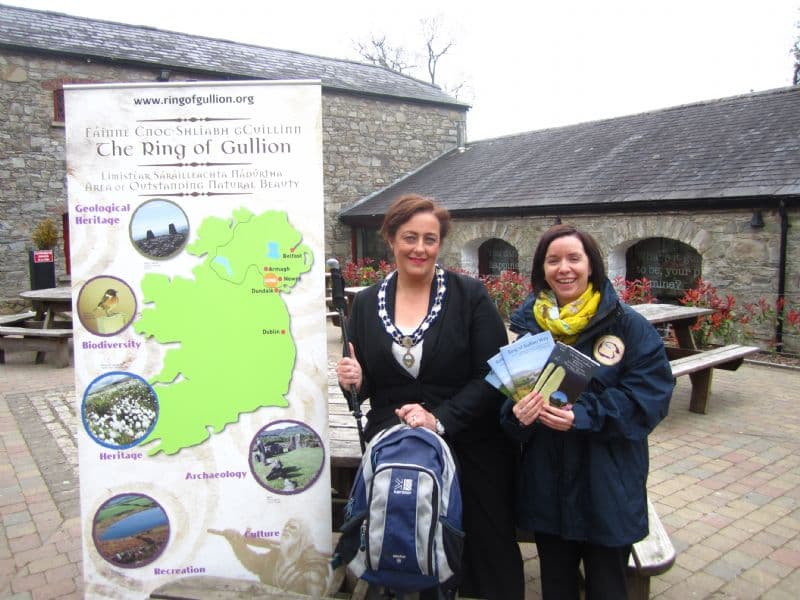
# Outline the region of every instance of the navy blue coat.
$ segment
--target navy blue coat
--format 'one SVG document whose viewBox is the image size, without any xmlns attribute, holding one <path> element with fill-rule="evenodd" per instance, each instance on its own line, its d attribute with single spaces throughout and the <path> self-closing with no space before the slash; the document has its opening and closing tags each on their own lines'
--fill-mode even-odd
<svg viewBox="0 0 800 600">
<path fill-rule="evenodd" d="M 620 301 L 610 282 L 606 279 L 598 312 L 573 345 L 585 354 L 595 357 L 595 343 L 605 336 L 614 336 L 624 343 L 624 353 L 616 364 L 601 366 L 586 391 L 579 396 L 572 409 L 575 417 L 573 429 L 567 432 L 556 431 L 538 423 L 525 428 L 514 417 L 509 400 L 502 409 L 504 430 L 521 444 L 522 454 L 517 489 L 517 518 L 520 529 L 557 535 L 567 539 L 613 547 L 632 544 L 648 534 L 646 483 L 649 468 L 648 435 L 667 414 L 674 380 L 660 335 L 647 320 Z M 542 331 L 531 312 L 535 297 L 531 294 L 511 317 L 511 330 L 517 333 Z"/>
</svg>

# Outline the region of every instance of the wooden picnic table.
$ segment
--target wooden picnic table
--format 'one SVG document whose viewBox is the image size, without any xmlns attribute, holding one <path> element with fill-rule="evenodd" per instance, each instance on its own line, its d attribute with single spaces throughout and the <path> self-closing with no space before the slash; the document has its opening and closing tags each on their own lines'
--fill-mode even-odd
<svg viewBox="0 0 800 600">
<path fill-rule="evenodd" d="M 42 321 L 42 328 L 47 329 L 53 327 L 53 322 L 56 315 L 66 314 L 72 312 L 72 289 L 68 286 L 60 286 L 53 288 L 47 288 L 35 290 L 24 291 L 19 294 L 21 298 L 31 301 L 37 313 L 36 319 Z"/>
<path fill-rule="evenodd" d="M 67 286 L 55 287 L 21 292 L 19 296 L 33 303 L 34 312 L 29 311 L 15 315 L 8 315 L 0 321 L 0 363 L 5 362 L 5 351 L 24 350 L 36 350 L 36 364 L 44 363 L 46 352 L 52 352 L 55 357 L 55 362 L 58 366 L 65 367 L 69 365 L 69 350 L 72 337 L 72 323 L 71 318 L 67 320 L 56 320 L 56 316 L 72 313 L 72 289 Z"/>
<path fill-rule="evenodd" d="M 691 328 L 696 322 L 699 317 L 714 314 L 715 309 L 694 306 L 690 306 L 656 303 L 646 304 L 633 305 L 632 308 L 642 315 L 652 324 L 666 324 L 672 327 L 679 347 L 697 349 L 691 332 Z"/>
<path fill-rule="evenodd" d="M 713 314 L 715 309 L 699 307 L 656 303 L 636 305 L 632 308 L 647 318 L 653 324 L 666 324 L 671 327 L 678 345 L 665 347 L 675 377 L 689 375 L 692 387 L 689 410 L 696 413 L 706 414 L 710 397 L 713 369 L 737 370 L 745 358 L 759 351 L 759 347 L 735 344 L 698 350 L 690 330 L 700 317 Z"/>
</svg>

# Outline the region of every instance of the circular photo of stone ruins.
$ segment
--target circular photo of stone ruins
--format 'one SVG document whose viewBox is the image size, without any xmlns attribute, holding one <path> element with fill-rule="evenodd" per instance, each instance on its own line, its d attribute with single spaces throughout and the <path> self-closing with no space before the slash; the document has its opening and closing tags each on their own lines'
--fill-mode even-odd
<svg viewBox="0 0 800 600">
<path fill-rule="evenodd" d="M 312 429 L 302 422 L 290 420 L 282 420 L 271 423 L 260 430 L 253 439 L 250 446 L 249 461 L 252 474 L 258 483 L 270 491 L 280 494 L 294 494 L 302 492 L 313 484 L 321 473 L 325 458 L 324 448 L 320 436 Z"/>
</svg>

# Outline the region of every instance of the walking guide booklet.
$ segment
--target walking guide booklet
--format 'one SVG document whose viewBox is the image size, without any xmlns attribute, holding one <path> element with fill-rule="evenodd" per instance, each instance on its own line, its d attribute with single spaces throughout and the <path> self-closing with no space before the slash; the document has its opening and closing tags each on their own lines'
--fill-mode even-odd
<svg viewBox="0 0 800 600">
<path fill-rule="evenodd" d="M 533 388 L 543 395 L 545 403 L 560 407 L 574 403 L 577 398 L 585 389 L 599 363 L 571 346 L 562 343 L 557 341 Z"/>
<path fill-rule="evenodd" d="M 560 407 L 573 403 L 581 392 L 585 389 L 599 363 L 571 346 L 554 341 L 549 331 L 534 335 L 529 333 L 512 343 L 502 347 L 499 352 L 487 361 L 491 369 L 485 378 L 488 383 L 516 402 L 532 391 L 538 391 L 543 394 L 545 403 Z"/>
<path fill-rule="evenodd" d="M 554 346 L 554 341 L 550 332 L 543 332 L 535 335 L 528 333 L 521 337 L 511 344 L 501 347 L 500 352 L 487 361 L 492 370 L 486 377 L 486 381 L 514 400 L 517 401 L 529 393 L 533 388 L 535 382 Z"/>
</svg>

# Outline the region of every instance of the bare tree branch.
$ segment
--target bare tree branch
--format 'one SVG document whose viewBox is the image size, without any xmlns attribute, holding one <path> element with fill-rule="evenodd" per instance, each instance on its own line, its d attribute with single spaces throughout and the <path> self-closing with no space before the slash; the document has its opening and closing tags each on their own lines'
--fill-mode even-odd
<svg viewBox="0 0 800 600">
<path fill-rule="evenodd" d="M 793 55 L 794 59 L 793 72 L 793 76 L 792 80 L 794 85 L 800 85 L 800 20 L 795 24 L 798 29 L 798 37 L 795 42 L 791 50 L 791 54 Z"/>
<path fill-rule="evenodd" d="M 439 17 L 434 17 L 420 20 L 424 43 L 424 53 L 415 53 L 417 59 L 426 62 L 427 74 L 429 80 L 432 85 L 438 85 L 457 98 L 467 84 L 463 81 L 449 85 L 441 85 L 437 83 L 441 59 L 455 46 L 455 42 L 448 39 L 442 40 L 442 25 Z M 400 46 L 396 46 L 388 41 L 386 35 L 373 35 L 366 41 L 354 41 L 354 47 L 359 56 L 367 62 L 384 67 L 399 73 L 413 75 L 414 70 L 419 68 L 408 57 L 406 49 Z"/>
<path fill-rule="evenodd" d="M 437 69 L 440 60 L 450 49 L 454 44 L 453 40 L 445 42 L 441 50 L 436 50 L 437 40 L 440 34 L 441 24 L 439 18 L 432 18 L 430 19 L 424 19 L 421 21 L 425 38 L 425 42 L 427 53 L 427 66 L 430 82 L 435 85 Z"/>
<path fill-rule="evenodd" d="M 386 41 L 386 36 L 384 35 L 379 37 L 373 36 L 366 42 L 355 42 L 356 50 L 362 58 L 373 64 L 381 66 L 402 74 L 416 67 L 417 66 L 406 61 L 405 50 L 401 47 L 396 47 Z"/>
<path fill-rule="evenodd" d="M 444 88 L 447 93 L 452 96 L 456 99 L 460 99 L 460 95 L 466 86 L 466 82 L 462 81 L 458 83 L 453 85 L 448 85 Z"/>
</svg>

